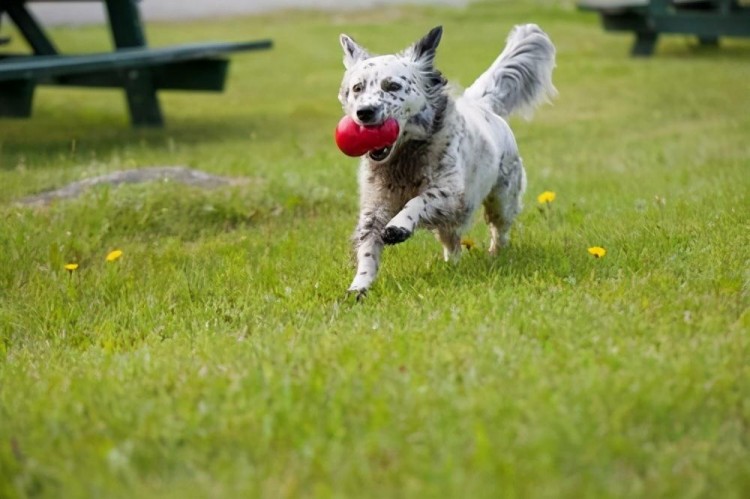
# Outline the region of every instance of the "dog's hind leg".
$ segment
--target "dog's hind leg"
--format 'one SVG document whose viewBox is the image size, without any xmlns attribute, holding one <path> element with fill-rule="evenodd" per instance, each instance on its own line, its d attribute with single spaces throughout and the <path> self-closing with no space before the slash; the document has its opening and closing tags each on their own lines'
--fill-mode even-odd
<svg viewBox="0 0 750 499">
<path fill-rule="evenodd" d="M 526 176 L 519 159 L 517 164 L 519 168 L 515 169 L 502 177 L 494 187 L 484 201 L 485 217 L 490 229 L 491 238 L 489 252 L 494 255 L 503 247 L 508 246 L 510 239 L 510 232 L 513 222 L 522 209 L 522 198 L 526 185 Z"/>
<path fill-rule="evenodd" d="M 512 222 L 503 216 L 503 201 L 499 188 L 494 188 L 487 197 L 484 202 L 485 218 L 490 230 L 490 241 L 489 252 L 494 255 L 497 254 L 500 248 L 506 246 L 509 242 L 509 234 Z"/>
<path fill-rule="evenodd" d="M 442 228 L 435 231 L 436 238 L 440 241 L 443 246 L 444 261 L 454 263 L 460 259 L 461 253 L 461 238 L 459 233 L 454 229 Z"/>
</svg>

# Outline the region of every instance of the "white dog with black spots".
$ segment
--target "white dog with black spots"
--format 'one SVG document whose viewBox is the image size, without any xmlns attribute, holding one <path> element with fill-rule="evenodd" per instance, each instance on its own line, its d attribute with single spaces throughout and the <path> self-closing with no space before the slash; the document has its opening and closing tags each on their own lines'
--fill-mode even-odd
<svg viewBox="0 0 750 499">
<path fill-rule="evenodd" d="M 342 34 L 340 40 L 344 53 L 345 72 L 339 94 L 344 112 L 360 125 L 377 126 L 389 118 L 397 119 L 400 134 L 392 146 L 370 151 L 361 158 L 359 170 L 360 215 L 353 239 L 357 262 L 356 274 L 349 288 L 359 299 L 369 290 L 377 276 L 383 246 L 404 242 L 420 227 L 432 230 L 443 244 L 445 261 L 456 261 L 461 255 L 461 236 L 471 222 L 475 211 L 482 204 L 491 235 L 489 251 L 493 254 L 508 243 L 511 225 L 521 209 L 526 177 L 514 136 L 506 120 L 513 113 L 528 115 L 536 106 L 556 94 L 551 78 L 555 62 L 555 48 L 547 35 L 535 24 L 515 26 L 508 37 L 505 49 L 487 71 L 457 98 L 452 96 L 445 78 L 434 66 L 435 53 L 442 35 L 442 27 L 435 28 L 412 46 L 397 54 L 374 56 L 348 36 Z"/>
</svg>

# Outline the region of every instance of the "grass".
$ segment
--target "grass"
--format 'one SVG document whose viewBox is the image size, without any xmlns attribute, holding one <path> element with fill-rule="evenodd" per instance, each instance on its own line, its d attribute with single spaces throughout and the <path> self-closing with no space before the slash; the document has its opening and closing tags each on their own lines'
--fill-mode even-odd
<svg viewBox="0 0 750 499">
<path fill-rule="evenodd" d="M 750 226 L 750 99 L 750 43 L 730 40 L 718 50 L 704 50 L 682 37 L 666 38 L 652 60 L 628 58 L 629 38 L 604 34 L 593 16 L 576 12 L 569 3 L 527 3 L 479 3 L 466 8 L 390 8 L 368 13 L 284 13 L 245 18 L 149 26 L 150 43 L 270 37 L 277 43 L 271 52 L 235 56 L 227 92 L 219 95 L 165 93 L 163 100 L 169 126 L 163 131 L 133 131 L 128 128 L 122 95 L 112 91 L 39 89 L 33 119 L 0 123 L 0 497 L 529 497 L 747 497 L 750 492 Z M 512 247 L 495 260 L 486 255 L 487 229 L 479 221 L 469 235 L 478 243 L 455 268 L 441 262 L 439 245 L 426 233 L 386 252 L 382 274 L 364 305 L 343 297 L 352 274 L 347 241 L 356 218 L 355 162 L 335 151 L 330 134 L 341 112 L 335 97 L 342 68 L 336 34 L 345 30 L 378 53 L 401 48 L 438 23 L 446 27 L 437 62 L 447 76 L 466 86 L 494 59 L 510 26 L 527 20 L 542 24 L 558 46 L 557 102 L 540 110 L 532 122 L 513 121 L 529 176 L 527 206 L 514 230 Z M 16 198 L 78 179 L 123 168 L 174 164 L 251 179 L 246 185 L 209 191 L 165 184 L 94 190 L 81 198 L 38 210 L 17 206 Z M 106 49 L 106 32 L 94 27 L 55 30 L 56 41 L 67 51 Z M 558 194 L 548 211 L 538 209 L 536 195 L 548 189 Z M 590 257 L 588 246 L 605 246 L 605 258 Z M 107 252 L 122 249 L 120 260 L 105 262 Z M 68 262 L 80 263 L 72 274 L 62 268 Z"/>
</svg>

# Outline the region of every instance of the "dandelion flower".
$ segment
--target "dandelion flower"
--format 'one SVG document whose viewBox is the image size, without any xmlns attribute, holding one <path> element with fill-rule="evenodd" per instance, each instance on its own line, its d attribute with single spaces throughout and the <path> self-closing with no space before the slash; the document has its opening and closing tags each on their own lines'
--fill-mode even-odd
<svg viewBox="0 0 750 499">
<path fill-rule="evenodd" d="M 556 197 L 556 193 L 552 191 L 544 191 L 544 192 L 538 195 L 537 197 L 538 203 L 543 204 L 547 203 L 548 204 L 554 201 Z"/>
<path fill-rule="evenodd" d="M 65 265 L 64 264 L 64 268 L 69 271 L 71 272 L 76 270 L 79 266 L 79 264 L 75 263 L 69 263 Z"/>
<path fill-rule="evenodd" d="M 106 257 L 106 261 L 109 262 L 113 262 L 120 258 L 121 257 L 123 253 L 122 251 L 118 249 L 119 250 L 114 250 L 108 253 Z"/>
<path fill-rule="evenodd" d="M 601 258 L 605 256 L 606 252 L 607 251 L 603 248 L 598 246 L 593 246 L 595 247 L 589 247 L 587 252 L 596 258 Z"/>
<path fill-rule="evenodd" d="M 465 247 L 468 251 L 469 250 L 473 249 L 476 245 L 475 241 L 470 238 L 466 237 L 461 239 L 461 245 Z"/>
</svg>

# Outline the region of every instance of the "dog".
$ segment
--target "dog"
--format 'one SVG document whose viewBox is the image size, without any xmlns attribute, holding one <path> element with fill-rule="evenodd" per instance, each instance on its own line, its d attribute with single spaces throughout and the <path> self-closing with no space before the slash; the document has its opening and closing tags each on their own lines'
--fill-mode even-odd
<svg viewBox="0 0 750 499">
<path fill-rule="evenodd" d="M 384 246 L 405 242 L 420 227 L 433 231 L 442 245 L 445 261 L 457 261 L 461 253 L 461 234 L 467 230 L 478 207 L 482 204 L 491 235 L 489 251 L 493 255 L 509 243 L 511 225 L 522 208 L 522 196 L 526 187 L 526 175 L 513 134 L 506 120 L 512 113 L 527 116 L 539 105 L 558 94 L 552 82 L 552 72 L 555 66 L 555 48 L 547 34 L 533 23 L 514 27 L 507 38 L 506 47 L 490 67 L 460 95 L 454 97 L 446 79 L 434 65 L 436 50 L 443 34 L 439 25 L 411 46 L 397 54 L 374 56 L 345 33 L 340 36 L 345 72 L 338 96 L 345 113 L 359 125 L 375 127 L 391 117 L 398 121 L 400 135 L 392 146 L 370 151 L 361 157 L 358 175 L 360 198 L 359 219 L 352 239 L 357 262 L 355 276 L 348 290 L 359 298 L 366 294 L 376 279 Z"/>
</svg>

